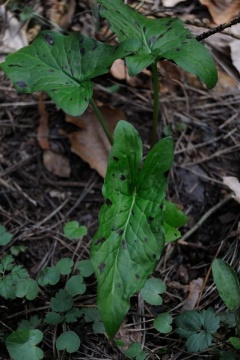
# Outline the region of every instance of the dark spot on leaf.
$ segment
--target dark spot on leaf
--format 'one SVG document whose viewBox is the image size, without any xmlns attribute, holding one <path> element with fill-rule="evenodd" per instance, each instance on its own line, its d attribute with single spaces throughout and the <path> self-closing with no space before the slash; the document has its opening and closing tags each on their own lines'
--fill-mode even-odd
<svg viewBox="0 0 240 360">
<path fill-rule="evenodd" d="M 85 47 L 84 49 L 83 47 L 80 51 L 83 57 L 85 55 L 86 51 Z"/>
<path fill-rule="evenodd" d="M 81 45 L 83 43 L 84 39 L 83 37 L 80 37 L 79 42 Z"/>
<path fill-rule="evenodd" d="M 169 20 L 166 24 L 167 27 L 171 26 L 171 25 L 173 21 L 174 20 Z"/>
<path fill-rule="evenodd" d="M 152 36 L 149 41 L 149 46 L 153 45 L 154 41 L 155 43 L 156 37 L 154 36 Z"/>
<path fill-rule="evenodd" d="M 98 238 L 95 242 L 95 245 L 98 245 L 103 243 L 106 239 L 103 237 L 99 239 Z"/>
<path fill-rule="evenodd" d="M 64 83 L 67 85 L 70 83 L 67 81 Z"/>
<path fill-rule="evenodd" d="M 134 241 L 134 243 L 137 243 L 138 242 L 136 238 Z"/>
<path fill-rule="evenodd" d="M 21 68 L 23 66 L 16 64 L 11 64 L 7 66 L 10 67 L 17 67 Z"/>
<path fill-rule="evenodd" d="M 162 38 L 165 34 L 161 34 L 156 38 L 158 39 Z"/>
<path fill-rule="evenodd" d="M 160 204 L 160 209 L 163 210 L 164 206 L 163 204 Z"/>
<path fill-rule="evenodd" d="M 104 269 L 105 269 L 106 265 L 105 263 L 100 263 L 98 267 L 98 268 L 100 272 L 101 275 Z"/>
<path fill-rule="evenodd" d="M 189 34 L 189 35 L 184 36 L 187 38 L 185 39 L 192 39 L 192 35 Z"/>
<path fill-rule="evenodd" d="M 123 229 L 118 229 L 117 232 L 120 236 L 121 235 L 123 234 Z"/>
<path fill-rule="evenodd" d="M 110 199 L 106 199 L 105 202 L 108 206 L 111 206 L 112 205 L 112 201 Z"/>
<path fill-rule="evenodd" d="M 112 177 L 115 177 L 115 173 L 114 174 L 113 172 Z"/>
<path fill-rule="evenodd" d="M 92 50 L 95 51 L 98 47 L 98 42 L 95 40 L 93 40 L 93 45 Z"/>
<path fill-rule="evenodd" d="M 168 177 L 169 173 L 170 170 L 166 170 L 168 171 L 164 172 L 164 176 L 167 177 Z"/>
<path fill-rule="evenodd" d="M 154 221 L 154 217 L 150 216 L 148 218 L 149 223 L 150 222 Z"/>
<path fill-rule="evenodd" d="M 185 41 L 181 43 L 184 45 L 189 43 L 187 42 L 189 41 Z"/>
<path fill-rule="evenodd" d="M 117 284 L 117 288 L 120 289 L 121 288 L 121 284 Z"/>
<path fill-rule="evenodd" d="M 147 242 L 148 240 L 148 238 L 146 236 L 144 239 L 144 242 Z"/>
<path fill-rule="evenodd" d="M 74 99 L 70 98 L 70 102 L 71 101 Z"/>
<path fill-rule="evenodd" d="M 65 67 L 63 68 L 68 69 L 68 66 L 66 65 L 63 66 Z"/>
<path fill-rule="evenodd" d="M 73 76 L 74 74 L 74 70 L 70 68 L 71 75 Z"/>
<path fill-rule="evenodd" d="M 113 227 L 112 226 L 111 231 L 115 231 L 115 228 Z"/>
<path fill-rule="evenodd" d="M 117 162 L 119 161 L 119 158 L 115 156 L 113 156 L 113 160 Z"/>
<path fill-rule="evenodd" d="M 53 69 L 49 69 L 48 72 L 52 72 L 51 73 L 55 71 Z"/>
<path fill-rule="evenodd" d="M 20 86 L 18 87 L 23 88 L 27 87 L 27 84 L 23 81 L 18 81 L 16 82 L 17 86 Z"/>
<path fill-rule="evenodd" d="M 123 240 L 122 241 L 122 247 L 124 250 L 127 249 L 127 243 L 125 239 Z"/>
<path fill-rule="evenodd" d="M 178 52 L 182 49 L 179 48 L 176 48 L 175 51 Z"/>
<path fill-rule="evenodd" d="M 135 277 L 138 281 L 140 278 L 141 277 L 137 274 L 135 274 Z"/>
<path fill-rule="evenodd" d="M 53 37 L 49 34 L 44 34 L 44 37 L 48 44 L 52 46 L 53 44 L 54 46 L 54 41 Z"/>
<path fill-rule="evenodd" d="M 167 32 L 168 31 L 172 30 L 172 26 L 170 26 L 167 28 Z"/>
<path fill-rule="evenodd" d="M 179 235 L 176 233 L 173 235 L 176 237 Z"/>
<path fill-rule="evenodd" d="M 121 181 L 124 181 L 126 178 L 122 173 L 119 178 L 120 178 Z"/>
<path fill-rule="evenodd" d="M 145 33 L 147 29 L 145 25 L 143 28 L 143 32 Z"/>
<path fill-rule="evenodd" d="M 153 259 L 156 259 L 156 254 L 154 254 L 152 255 Z"/>
<path fill-rule="evenodd" d="M 138 27 L 140 28 L 140 24 L 136 21 L 133 23 Z"/>
<path fill-rule="evenodd" d="M 132 215 L 134 215 L 135 214 L 133 210 L 132 211 Z"/>
<path fill-rule="evenodd" d="M 121 29 L 118 30 L 125 36 L 127 34 Z"/>
</svg>

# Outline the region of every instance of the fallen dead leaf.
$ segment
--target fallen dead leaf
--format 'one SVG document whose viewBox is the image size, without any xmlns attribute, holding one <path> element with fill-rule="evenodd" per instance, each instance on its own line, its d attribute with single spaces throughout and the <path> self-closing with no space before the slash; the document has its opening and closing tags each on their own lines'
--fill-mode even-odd
<svg viewBox="0 0 240 360">
<path fill-rule="evenodd" d="M 13 14 L 9 11 L 7 11 L 5 5 L 0 5 L 0 13 L 1 25 L 2 35 L 0 41 L 0 54 L 6 54 L 12 53 L 22 48 L 23 47 L 28 45 L 27 37 L 26 34 L 25 29 L 23 26 Z M 3 56 L 1 55 L 1 61 L 5 60 Z"/>
<path fill-rule="evenodd" d="M 48 150 L 50 149 L 49 138 L 49 133 L 48 118 L 49 116 L 47 111 L 46 110 L 45 105 L 43 101 L 42 94 L 40 94 L 38 100 L 38 109 L 41 116 L 40 116 L 38 129 L 37 132 L 37 138 L 40 148 L 44 150 Z"/>
<path fill-rule="evenodd" d="M 68 0 L 70 1 L 64 0 L 50 0 L 50 8 L 47 10 L 46 15 L 52 23 L 56 24 L 62 28 L 67 29 L 72 20 L 73 15 L 74 15 L 76 3 L 75 0 Z"/>
<path fill-rule="evenodd" d="M 224 184 L 229 187 L 229 189 L 233 191 L 235 194 L 235 196 L 233 197 L 239 204 L 240 202 L 240 185 L 239 180 L 235 177 L 223 177 L 223 184 Z"/>
<path fill-rule="evenodd" d="M 57 176 L 62 177 L 66 177 L 66 178 L 70 177 L 71 169 L 69 164 L 69 160 L 63 155 L 55 152 L 51 150 L 45 150 L 43 154 L 43 163 L 47 170 Z"/>
<path fill-rule="evenodd" d="M 238 16 L 240 11 L 240 1 L 238 0 L 217 0 L 219 1 L 211 0 L 200 0 L 200 4 L 201 3 L 207 7 L 209 12 L 210 13 L 213 20 L 216 24 L 220 24 L 231 21 L 234 17 Z"/>
<path fill-rule="evenodd" d="M 189 294 L 182 308 L 182 311 L 191 310 L 193 310 L 194 309 L 200 295 L 203 284 L 203 280 L 202 278 L 198 278 L 198 279 L 191 281 L 189 285 Z"/>
<path fill-rule="evenodd" d="M 126 68 L 125 63 L 123 59 L 118 59 L 113 62 L 113 63 L 110 70 L 110 74 L 115 78 L 119 80 L 125 80 L 126 78 Z"/>
<path fill-rule="evenodd" d="M 108 156 L 111 146 L 93 110 L 89 108 L 81 117 L 73 117 L 66 114 L 66 121 L 74 124 L 80 128 L 80 131 L 76 131 L 70 134 L 66 134 L 63 130 L 62 133 L 67 136 L 71 144 L 71 150 L 85 161 L 103 177 L 105 176 L 106 172 Z M 112 109 L 107 106 L 100 107 L 100 110 L 112 134 L 118 121 L 126 119 L 124 113 L 119 109 Z"/>
</svg>

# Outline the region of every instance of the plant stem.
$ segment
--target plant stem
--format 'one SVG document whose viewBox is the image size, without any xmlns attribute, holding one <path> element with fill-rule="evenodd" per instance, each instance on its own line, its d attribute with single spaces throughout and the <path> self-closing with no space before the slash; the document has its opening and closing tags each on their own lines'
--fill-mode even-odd
<svg viewBox="0 0 240 360">
<path fill-rule="evenodd" d="M 92 108 L 96 115 L 107 137 L 111 145 L 113 145 L 113 139 L 111 135 L 110 131 L 101 113 L 98 107 L 94 101 L 93 98 L 91 98 L 90 103 L 92 107 Z"/>
<path fill-rule="evenodd" d="M 157 64 L 157 60 L 152 63 L 152 70 L 153 86 L 154 96 L 153 101 L 154 99 L 153 108 L 153 121 L 152 125 L 151 144 L 151 148 L 156 143 L 157 139 L 157 130 L 159 115 L 159 92 L 158 75 Z"/>
</svg>

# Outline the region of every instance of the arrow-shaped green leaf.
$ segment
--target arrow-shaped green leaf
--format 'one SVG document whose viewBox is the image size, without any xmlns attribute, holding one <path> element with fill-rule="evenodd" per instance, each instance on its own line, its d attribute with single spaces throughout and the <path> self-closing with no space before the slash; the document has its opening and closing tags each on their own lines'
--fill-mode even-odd
<svg viewBox="0 0 240 360">
<path fill-rule="evenodd" d="M 75 116 L 82 114 L 85 111 L 92 96 L 93 86 L 91 79 L 107 72 L 115 59 L 126 56 L 139 46 L 135 41 L 129 41 L 113 46 L 85 37 L 78 33 L 73 33 L 66 36 L 56 32 L 50 31 L 43 31 L 31 45 L 23 48 L 15 53 L 8 56 L 5 62 L 0 65 L 3 70 L 11 80 L 16 88 L 21 93 L 29 93 L 37 91 L 46 91 L 55 103 L 68 114 Z"/>
<path fill-rule="evenodd" d="M 103 190 L 105 201 L 99 216 L 99 229 L 93 239 L 91 247 L 91 258 L 98 281 L 98 305 L 106 330 L 110 337 L 114 336 L 121 324 L 129 308 L 129 301 L 131 296 L 142 288 L 146 280 L 153 271 L 159 259 L 165 243 L 163 223 L 163 204 L 167 183 L 167 175 L 173 160 L 173 142 L 171 138 L 165 138 L 156 144 L 147 156 L 141 170 L 140 166 L 142 158 L 142 142 L 137 132 L 131 125 L 124 121 L 120 121 L 116 128 L 114 136 L 114 144 L 109 158 L 108 167 Z"/>
<path fill-rule="evenodd" d="M 101 0 L 97 1 L 102 5 L 100 14 L 108 20 L 113 30 L 117 35 L 121 41 L 129 39 L 135 39 L 141 42 L 139 49 L 136 54 L 133 54 L 127 57 L 127 64 L 130 76 L 137 75 L 142 69 L 153 63 L 155 59 L 167 59 L 173 61 L 185 70 L 194 74 L 200 78 L 200 80 L 204 82 L 208 88 L 212 88 L 217 83 L 217 72 L 215 64 L 212 57 L 209 52 L 202 44 L 198 42 L 188 29 L 184 28 L 184 24 L 179 18 L 172 18 L 150 19 L 144 16 L 132 8 L 126 5 L 121 1 Z"/>
</svg>

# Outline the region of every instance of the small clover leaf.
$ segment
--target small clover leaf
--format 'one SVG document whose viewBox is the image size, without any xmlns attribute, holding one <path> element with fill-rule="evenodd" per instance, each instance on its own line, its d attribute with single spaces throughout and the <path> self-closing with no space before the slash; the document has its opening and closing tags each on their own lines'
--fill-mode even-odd
<svg viewBox="0 0 240 360">
<path fill-rule="evenodd" d="M 57 325 L 63 322 L 64 320 L 64 316 L 60 314 L 53 311 L 51 311 L 47 313 L 44 320 L 47 323 L 53 325 Z"/>
<path fill-rule="evenodd" d="M 127 350 L 124 352 L 125 356 L 129 358 L 130 359 L 143 360 L 145 359 L 147 355 L 142 349 L 142 345 L 136 341 L 129 346 L 128 350 Z"/>
<path fill-rule="evenodd" d="M 27 300 L 32 300 L 36 298 L 38 294 L 39 290 L 38 286 L 35 280 L 31 279 L 32 278 L 28 278 L 17 282 L 16 289 L 16 297 L 23 298 L 21 297 L 26 297 Z"/>
<path fill-rule="evenodd" d="M 70 278 L 70 279 L 66 282 L 65 289 L 68 293 L 69 294 L 74 297 L 74 296 L 84 294 L 86 290 L 86 286 L 84 282 L 83 281 L 83 277 L 80 275 L 75 275 L 71 277 Z"/>
<path fill-rule="evenodd" d="M 161 280 L 156 278 L 151 278 L 146 281 L 144 286 L 141 290 L 141 294 L 144 300 L 151 305 L 161 305 L 162 303 L 162 299 L 160 295 L 158 294 L 162 294 L 166 291 L 166 287 L 165 283 Z"/>
<path fill-rule="evenodd" d="M 155 319 L 153 324 L 154 324 L 155 329 L 161 333 L 166 334 L 172 331 L 172 327 L 171 324 L 173 320 L 172 316 L 168 313 L 167 312 L 165 313 L 159 314 Z"/>
<path fill-rule="evenodd" d="M 37 328 L 37 327 L 41 325 L 42 321 L 37 315 L 34 315 L 30 317 L 29 320 L 24 320 L 26 319 L 21 320 L 18 324 L 18 329 L 28 329 L 32 330 Z"/>
<path fill-rule="evenodd" d="M 14 332 L 7 337 L 6 342 L 6 346 L 10 356 L 14 360 L 38 360 L 43 359 L 44 355 L 42 350 L 38 347 L 36 345 L 40 343 L 43 337 L 43 333 L 39 330 L 20 329 Z"/>
<path fill-rule="evenodd" d="M 56 348 L 59 350 L 65 350 L 69 353 L 71 353 L 75 352 L 79 349 L 80 345 L 80 339 L 78 335 L 73 331 L 66 331 L 59 336 L 56 341 Z"/>
<path fill-rule="evenodd" d="M 38 282 L 40 286 L 53 285 L 57 284 L 60 279 L 60 274 L 59 270 L 55 267 L 46 267 L 40 271 L 38 278 Z"/>
<path fill-rule="evenodd" d="M 56 293 L 55 297 L 51 298 L 50 305 L 51 309 L 56 312 L 65 312 L 71 309 L 73 305 L 73 299 L 64 289 L 60 289 L 58 293 Z"/>
<path fill-rule="evenodd" d="M 74 264 L 73 260 L 69 258 L 62 258 L 62 259 L 58 261 L 56 265 L 56 269 L 58 270 L 61 275 L 67 275 L 71 273 L 72 269 L 72 268 Z"/>
<path fill-rule="evenodd" d="M 74 307 L 72 308 L 68 311 L 65 313 L 64 318 L 65 322 L 68 323 L 72 323 L 77 321 L 81 316 L 82 315 L 80 310 Z"/>
<path fill-rule="evenodd" d="M 83 236 L 87 234 L 87 228 L 84 226 L 80 226 L 78 221 L 70 221 L 64 225 L 64 230 L 63 228 L 64 234 L 68 239 L 79 239 L 83 237 Z"/>
<path fill-rule="evenodd" d="M 91 260 L 82 260 L 77 263 L 77 268 L 80 272 L 80 273 L 83 277 L 87 277 L 91 276 L 94 272 L 93 266 L 92 265 Z"/>
<path fill-rule="evenodd" d="M 231 344 L 232 344 L 235 349 L 240 350 L 240 338 L 238 337 L 230 337 L 229 340 Z"/>
<path fill-rule="evenodd" d="M 183 337 L 187 338 L 186 344 L 188 352 L 200 352 L 206 350 L 211 344 L 212 340 L 212 336 L 218 329 L 220 325 L 220 317 L 216 315 L 216 314 L 212 308 L 208 308 L 207 310 L 202 310 L 200 313 L 194 310 L 186 311 L 176 317 L 175 322 L 177 326 L 176 333 Z"/>
<path fill-rule="evenodd" d="M 0 246 L 4 246 L 8 244 L 11 240 L 13 236 L 11 233 L 9 233 L 5 227 L 6 226 L 0 225 Z"/>
</svg>

